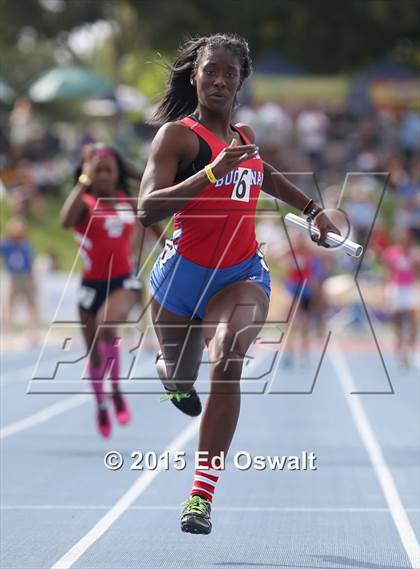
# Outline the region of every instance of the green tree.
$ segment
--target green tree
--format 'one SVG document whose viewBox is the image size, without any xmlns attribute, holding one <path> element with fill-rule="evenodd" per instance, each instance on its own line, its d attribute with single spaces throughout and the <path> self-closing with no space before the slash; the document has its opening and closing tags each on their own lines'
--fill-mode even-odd
<svg viewBox="0 0 420 569">
<path fill-rule="evenodd" d="M 348 0 L 338 3 L 331 0 L 266 0 L 259 2 L 252 0 L 157 0 L 27 0 L 23 3 L 16 0 L 0 0 L 0 43 L 1 65 L 7 67 L 6 77 L 20 76 L 27 71 L 32 73 L 37 67 L 28 53 L 22 57 L 18 39 L 32 30 L 37 47 L 33 52 L 43 64 L 56 58 L 57 49 L 66 52 L 70 58 L 76 59 L 69 46 L 69 34 L 77 27 L 100 20 L 113 21 L 115 32 L 102 53 L 107 57 L 101 63 L 109 77 L 118 76 L 120 72 L 119 66 L 129 54 L 146 58 L 159 52 L 170 55 L 185 37 L 221 32 L 235 32 L 248 38 L 254 58 L 268 50 L 276 50 L 313 73 L 349 72 L 370 64 L 386 56 L 393 55 L 414 65 L 418 64 L 420 51 L 417 31 L 419 24 L 417 0 Z M 48 57 L 45 53 L 49 49 L 52 54 Z M 144 74 L 150 74 L 150 66 Z"/>
</svg>

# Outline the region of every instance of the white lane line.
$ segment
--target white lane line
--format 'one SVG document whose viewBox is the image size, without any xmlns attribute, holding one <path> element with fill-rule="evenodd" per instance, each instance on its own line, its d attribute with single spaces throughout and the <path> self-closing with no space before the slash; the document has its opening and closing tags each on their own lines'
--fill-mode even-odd
<svg viewBox="0 0 420 569">
<path fill-rule="evenodd" d="M 362 441 L 367 451 L 374 470 L 378 479 L 391 514 L 413 569 L 420 569 L 420 547 L 406 512 L 402 504 L 397 488 L 390 470 L 387 465 L 381 448 L 368 419 L 359 395 L 352 394 L 356 389 L 349 367 L 336 338 L 334 348 L 329 351 L 331 361 L 336 371 L 345 394 L 345 398 Z"/>
<path fill-rule="evenodd" d="M 84 395 L 73 395 L 51 405 L 23 419 L 5 426 L 0 429 L 0 440 L 12 435 L 18 433 L 47 421 L 51 418 L 60 414 L 68 410 L 73 409 L 91 400 L 91 396 L 88 393 Z"/>
<path fill-rule="evenodd" d="M 250 506 L 239 507 L 231 506 L 221 507 L 214 506 L 213 511 L 236 512 L 277 512 L 300 513 L 390 513 L 389 508 L 383 507 L 379 508 L 359 507 L 302 507 Z M 17 505 L 1 506 L 0 510 L 5 511 L 22 511 L 74 510 L 78 511 L 91 510 L 108 510 L 113 506 L 109 505 L 81 505 Z M 146 505 L 142 506 L 130 506 L 126 510 L 153 511 L 180 511 L 180 505 Z M 417 513 L 420 512 L 420 508 L 407 508 L 407 512 Z"/>
<path fill-rule="evenodd" d="M 144 472 L 127 491 L 108 511 L 88 533 L 82 538 L 53 565 L 50 569 L 68 569 L 104 534 L 135 501 L 147 488 L 164 468 L 164 461 L 159 461 L 157 469 Z M 195 436 L 199 428 L 200 418 L 198 417 L 191 421 L 188 426 L 175 437 L 163 454 L 169 453 L 171 454 L 180 450 Z"/>
</svg>

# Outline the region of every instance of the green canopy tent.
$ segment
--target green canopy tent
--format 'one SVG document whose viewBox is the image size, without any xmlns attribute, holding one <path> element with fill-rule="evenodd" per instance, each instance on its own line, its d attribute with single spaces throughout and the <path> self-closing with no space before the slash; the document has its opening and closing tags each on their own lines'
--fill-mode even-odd
<svg viewBox="0 0 420 569">
<path fill-rule="evenodd" d="M 65 66 L 51 69 L 42 73 L 27 87 L 27 93 L 30 99 L 36 103 L 44 103 L 51 102 L 73 98 L 109 96 L 113 94 L 114 87 L 112 83 L 86 68 L 74 66 Z"/>
</svg>

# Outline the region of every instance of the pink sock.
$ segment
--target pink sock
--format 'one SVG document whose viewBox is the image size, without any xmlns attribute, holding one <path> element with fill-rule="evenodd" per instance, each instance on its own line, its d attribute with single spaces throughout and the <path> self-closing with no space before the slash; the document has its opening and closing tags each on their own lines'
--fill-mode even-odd
<svg viewBox="0 0 420 569">
<path fill-rule="evenodd" d="M 88 369 L 89 376 L 98 404 L 100 405 L 104 402 L 105 396 L 103 392 L 103 387 L 104 367 L 102 363 L 99 367 L 94 367 L 89 358 Z"/>
<path fill-rule="evenodd" d="M 119 347 L 120 339 L 116 338 L 112 341 L 101 340 L 99 345 L 101 353 L 104 363 L 104 369 L 107 370 L 109 369 L 112 386 L 116 390 L 119 386 L 120 360 L 120 352 Z"/>
</svg>

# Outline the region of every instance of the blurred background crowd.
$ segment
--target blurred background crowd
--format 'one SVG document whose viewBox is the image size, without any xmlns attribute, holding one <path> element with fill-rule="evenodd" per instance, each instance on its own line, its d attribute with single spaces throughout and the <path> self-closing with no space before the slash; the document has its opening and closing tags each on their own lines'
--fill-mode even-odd
<svg viewBox="0 0 420 569">
<path fill-rule="evenodd" d="M 70 232 L 59 227 L 58 213 L 72 184 L 83 146 L 98 141 L 113 145 L 142 172 L 155 129 L 147 123 L 165 86 L 166 63 L 172 61 L 179 43 L 188 36 L 220 32 L 237 32 L 249 40 L 255 72 L 242 91 L 236 121 L 252 125 L 264 159 L 286 174 L 306 192 L 330 209 L 340 205 L 352 222 L 352 238 L 367 248 L 362 264 L 338 252 L 320 250 L 305 239 L 286 234 L 281 215 L 289 210 L 262 199 L 257 232 L 270 264 L 273 281 L 271 320 L 286 321 L 294 295 L 301 294 L 299 317 L 303 349 L 308 341 L 309 324 L 320 327 L 327 316 L 343 310 L 353 327 L 367 326 L 366 313 L 354 280 L 356 270 L 370 320 L 387 331 L 394 324 L 398 337 L 407 326 L 407 343 L 413 347 L 418 307 L 420 187 L 420 100 L 418 22 L 416 3 L 409 0 L 350 0 L 338 8 L 323 0 L 311 2 L 268 1 L 260 5 L 249 2 L 204 2 L 122 1 L 68 2 L 61 0 L 28 0 L 24 10 L 13 0 L 3 0 L 0 30 L 0 179 L 2 275 L 3 334 L 13 338 L 15 333 L 48 326 L 54 316 L 63 286 L 70 276 L 76 289 L 80 264 L 74 265 L 77 249 Z M 67 318 L 74 321 L 76 300 L 69 304 Z M 404 286 L 410 286 L 412 302 L 401 302 L 400 297 L 408 298 Z M 400 354 L 404 365 L 410 364 L 408 354 Z M 307 279 L 304 291 L 297 285 Z"/>
</svg>

